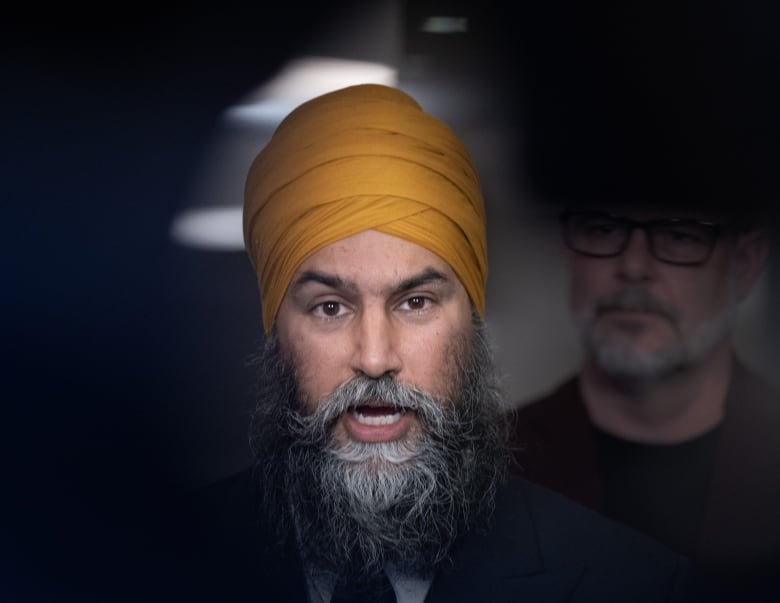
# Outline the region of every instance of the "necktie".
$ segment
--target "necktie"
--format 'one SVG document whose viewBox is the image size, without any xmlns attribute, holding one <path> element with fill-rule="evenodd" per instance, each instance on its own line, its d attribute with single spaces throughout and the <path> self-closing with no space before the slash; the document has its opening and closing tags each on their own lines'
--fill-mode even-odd
<svg viewBox="0 0 780 603">
<path fill-rule="evenodd" d="M 357 585 L 346 585 L 338 584 L 331 599 L 331 603 L 397 603 L 396 597 L 391 584 L 384 572 L 382 575 L 372 579 L 365 584 Z"/>
</svg>

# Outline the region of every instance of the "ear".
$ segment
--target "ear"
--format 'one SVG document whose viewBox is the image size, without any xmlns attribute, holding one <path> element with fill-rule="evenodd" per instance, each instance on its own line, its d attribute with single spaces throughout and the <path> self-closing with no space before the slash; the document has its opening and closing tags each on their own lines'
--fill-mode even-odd
<svg viewBox="0 0 780 603">
<path fill-rule="evenodd" d="M 735 266 L 738 300 L 741 301 L 748 296 L 765 266 L 769 252 L 769 243 L 766 235 L 763 231 L 757 230 L 738 235 L 735 248 Z"/>
</svg>

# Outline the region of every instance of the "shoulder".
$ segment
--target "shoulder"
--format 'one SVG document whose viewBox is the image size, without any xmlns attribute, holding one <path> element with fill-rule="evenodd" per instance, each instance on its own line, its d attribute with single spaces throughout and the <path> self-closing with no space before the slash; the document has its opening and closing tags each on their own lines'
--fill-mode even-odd
<svg viewBox="0 0 780 603">
<path fill-rule="evenodd" d="M 192 490 L 186 502 L 187 512 L 183 515 L 188 525 L 184 526 L 192 552 L 211 564 L 235 563 L 239 560 L 273 558 L 286 546 L 286 538 L 282 530 L 278 530 L 264 510 L 262 486 L 252 469 L 247 469 Z"/>
<path fill-rule="evenodd" d="M 453 571 L 440 575 L 433 584 L 431 601 L 513 601 L 526 600 L 538 602 L 567 601 L 587 602 L 628 601 L 635 603 L 698 601 L 687 560 L 635 531 L 612 521 L 558 494 L 518 477 L 510 480 L 499 490 L 491 527 L 485 531 L 471 531 L 457 552 Z"/>
<path fill-rule="evenodd" d="M 737 361 L 733 372 L 731 386 L 727 398 L 722 438 L 723 446 L 741 462 L 749 462 L 753 468 L 752 474 L 760 473 L 759 467 L 767 467 L 767 476 L 776 482 L 776 471 L 780 471 L 780 406 L 780 393 L 761 376 Z"/>
<path fill-rule="evenodd" d="M 513 425 L 516 429 L 521 429 L 526 425 L 540 425 L 552 420 L 562 412 L 570 413 L 576 411 L 578 407 L 582 405 L 576 376 L 571 376 L 546 393 L 535 398 L 517 403 L 510 411 L 510 415 Z"/>
<path fill-rule="evenodd" d="M 590 419 L 580 394 L 576 376 L 572 376 L 542 397 L 530 401 L 509 411 L 509 420 L 514 458 L 519 464 L 518 473 L 561 492 L 589 492 L 589 485 L 581 483 L 585 474 L 593 471 L 590 453 L 592 446 L 592 431 Z"/>
<path fill-rule="evenodd" d="M 734 415 L 750 415 L 754 423 L 758 424 L 768 421 L 773 425 L 780 423 L 780 392 L 761 375 L 737 360 L 734 365 L 732 376 L 732 380 L 727 403 L 727 417 Z"/>
<path fill-rule="evenodd" d="M 525 506 L 533 522 L 540 555 L 548 571 L 566 573 L 573 568 L 582 568 L 575 591 L 584 596 L 588 593 L 598 593 L 602 600 L 624 600 L 629 592 L 643 592 L 636 601 L 692 600 L 693 594 L 689 561 L 650 538 L 633 529 L 618 523 L 555 492 L 517 477 L 509 484 L 503 504 L 518 508 Z"/>
<path fill-rule="evenodd" d="M 612 565 L 630 564 L 636 561 L 658 560 L 663 568 L 667 562 L 676 565 L 682 558 L 654 540 L 593 510 L 581 505 L 554 491 L 517 477 L 509 485 L 509 495 L 526 505 L 539 531 L 540 542 L 549 553 L 556 553 L 561 545 L 566 544 L 565 553 Z"/>
<path fill-rule="evenodd" d="M 186 549 L 183 554 L 189 563 L 192 586 L 196 587 L 199 601 L 229 600 L 234 601 L 253 601 L 265 593 L 271 600 L 302 601 L 302 571 L 295 544 L 264 515 L 262 483 L 252 469 L 248 468 L 193 490 L 190 494 L 188 502 Z"/>
</svg>

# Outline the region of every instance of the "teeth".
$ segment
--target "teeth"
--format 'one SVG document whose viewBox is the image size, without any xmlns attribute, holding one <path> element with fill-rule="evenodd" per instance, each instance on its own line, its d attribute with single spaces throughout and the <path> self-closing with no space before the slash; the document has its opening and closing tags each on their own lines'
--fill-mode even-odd
<svg viewBox="0 0 780 603">
<path fill-rule="evenodd" d="M 360 424 L 375 426 L 392 424 L 400 420 L 401 415 L 400 411 L 390 415 L 376 416 L 366 416 L 357 412 L 353 412 L 353 415 Z"/>
</svg>

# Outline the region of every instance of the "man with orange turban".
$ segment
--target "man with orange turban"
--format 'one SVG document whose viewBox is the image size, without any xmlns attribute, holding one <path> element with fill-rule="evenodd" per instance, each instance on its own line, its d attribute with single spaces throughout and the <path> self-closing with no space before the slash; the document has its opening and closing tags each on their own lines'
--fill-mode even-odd
<svg viewBox="0 0 780 603">
<path fill-rule="evenodd" d="M 209 600 L 338 602 L 343 600 L 418 603 L 425 601 L 681 601 L 686 595 L 686 561 L 638 535 L 523 480 L 508 480 L 507 422 L 483 322 L 487 265 L 484 206 L 478 178 L 467 150 L 451 129 L 398 89 L 368 84 L 341 89 L 307 101 L 286 117 L 250 168 L 246 184 L 244 231 L 247 250 L 258 279 L 266 341 L 258 357 L 258 404 L 251 424 L 255 466 L 209 487 L 199 508 L 197 541 L 205 548 L 202 591 Z"/>
</svg>

